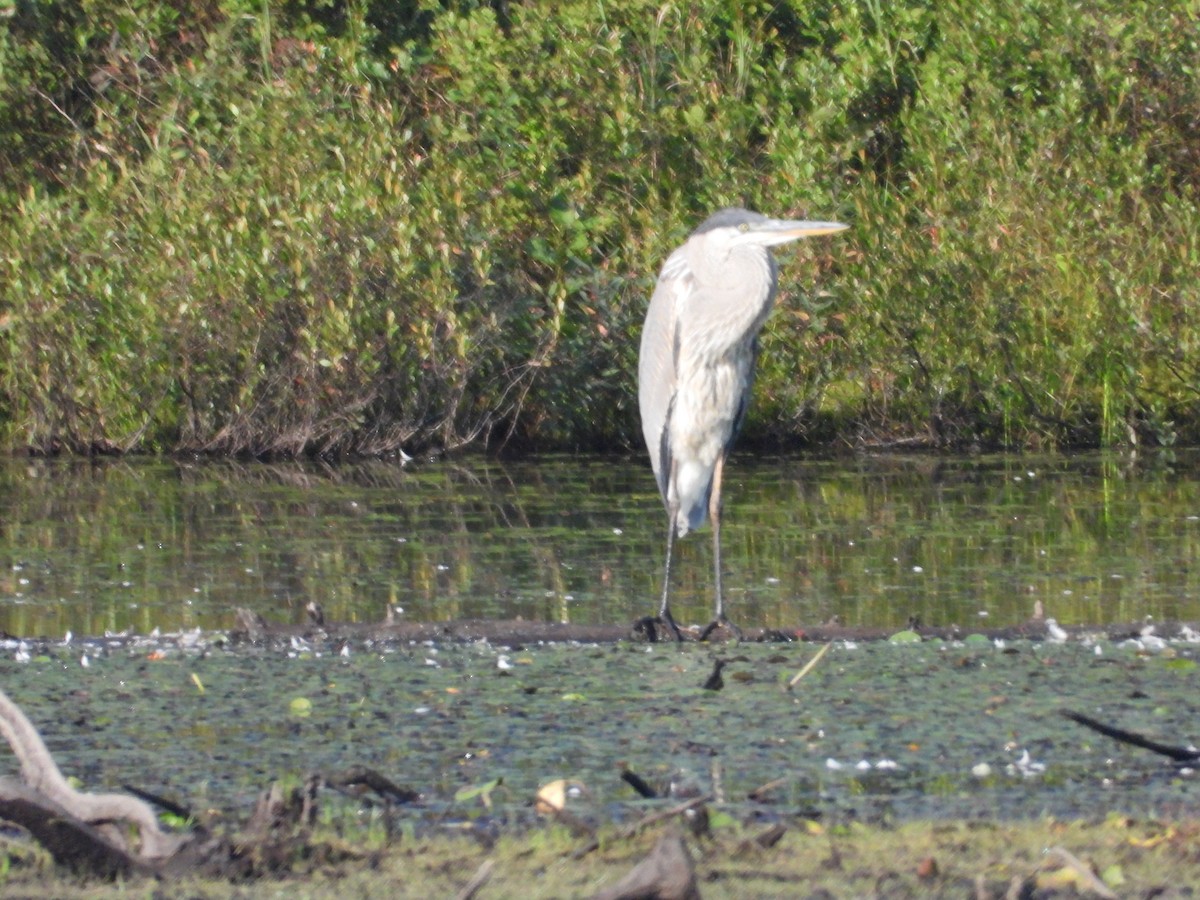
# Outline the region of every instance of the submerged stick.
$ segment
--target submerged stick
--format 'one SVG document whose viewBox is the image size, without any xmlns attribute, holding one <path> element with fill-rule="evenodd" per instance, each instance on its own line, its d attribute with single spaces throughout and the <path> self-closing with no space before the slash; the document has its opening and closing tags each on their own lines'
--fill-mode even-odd
<svg viewBox="0 0 1200 900">
<path fill-rule="evenodd" d="M 1061 709 L 1060 714 L 1099 733 L 1118 741 L 1149 750 L 1167 757 L 1180 764 L 1194 763 L 1200 761 L 1200 751 L 1193 748 L 1186 748 L 1164 744 L 1144 736 L 1097 720 L 1071 710 Z"/>
</svg>

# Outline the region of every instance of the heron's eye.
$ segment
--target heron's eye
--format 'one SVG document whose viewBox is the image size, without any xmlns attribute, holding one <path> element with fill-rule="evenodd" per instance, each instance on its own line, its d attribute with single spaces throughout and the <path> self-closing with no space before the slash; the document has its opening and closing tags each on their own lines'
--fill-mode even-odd
<svg viewBox="0 0 1200 900">
<path fill-rule="evenodd" d="M 744 233 L 748 231 L 748 223 L 740 223 L 738 226 L 738 231 Z"/>
</svg>

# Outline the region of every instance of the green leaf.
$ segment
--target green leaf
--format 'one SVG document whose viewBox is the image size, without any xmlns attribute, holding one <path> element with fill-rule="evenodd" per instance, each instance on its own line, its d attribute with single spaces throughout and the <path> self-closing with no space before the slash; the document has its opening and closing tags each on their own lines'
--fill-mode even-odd
<svg viewBox="0 0 1200 900">
<path fill-rule="evenodd" d="M 477 798 L 483 798 L 485 802 L 489 802 L 490 794 L 499 786 L 503 783 L 502 777 L 494 779 L 483 784 L 459 789 L 455 794 L 454 798 L 456 802 L 463 802 Z"/>
<path fill-rule="evenodd" d="M 291 700 L 289 704 L 289 712 L 293 717 L 304 718 L 311 716 L 313 706 L 311 701 L 307 698 L 302 697 L 298 697 Z"/>
<path fill-rule="evenodd" d="M 1162 664 L 1165 668 L 1176 671 L 1192 671 L 1196 669 L 1198 665 L 1196 661 L 1192 659 L 1179 657 L 1164 660 Z"/>
</svg>

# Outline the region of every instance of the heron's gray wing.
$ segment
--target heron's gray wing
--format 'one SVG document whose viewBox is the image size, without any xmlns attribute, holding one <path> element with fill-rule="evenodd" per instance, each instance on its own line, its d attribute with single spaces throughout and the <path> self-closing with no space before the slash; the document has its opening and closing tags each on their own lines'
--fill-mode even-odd
<svg viewBox="0 0 1200 900">
<path fill-rule="evenodd" d="M 730 450 L 741 431 L 752 394 L 760 348 L 757 334 L 750 342 L 749 358 L 745 365 L 743 380 L 744 386 L 741 392 L 734 418 L 730 435 L 725 447 L 726 453 Z"/>
<path fill-rule="evenodd" d="M 647 312 L 641 339 L 638 375 L 639 385 L 639 404 L 644 437 L 658 485 L 665 502 L 667 494 L 667 481 L 670 470 L 670 448 L 666 437 L 671 408 L 676 386 L 676 364 L 678 353 L 677 315 L 680 304 L 691 288 L 692 279 L 681 247 L 669 257 L 661 272 Z"/>
</svg>

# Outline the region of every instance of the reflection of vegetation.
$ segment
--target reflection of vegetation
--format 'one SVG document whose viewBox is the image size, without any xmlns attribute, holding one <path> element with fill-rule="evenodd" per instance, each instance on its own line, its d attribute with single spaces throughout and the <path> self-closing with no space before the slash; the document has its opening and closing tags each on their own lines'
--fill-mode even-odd
<svg viewBox="0 0 1200 900">
<path fill-rule="evenodd" d="M 304 605 L 315 599 L 337 621 L 377 621 L 396 605 L 414 620 L 474 617 L 605 622 L 631 620 L 653 606 L 660 579 L 662 515 L 657 495 L 644 465 L 587 457 L 534 459 L 506 465 L 481 459 L 405 466 L 377 461 L 359 465 L 45 461 L 0 464 L 0 495 L 7 513 L 0 525 L 0 627 L 20 635 L 228 626 L 235 606 L 251 606 L 270 619 L 302 622 Z M 729 474 L 740 482 L 727 514 L 728 593 L 741 622 L 781 627 L 820 623 L 837 614 L 849 624 L 901 626 L 913 615 L 930 624 L 1005 624 L 1025 619 L 1038 599 L 1060 620 L 1093 622 L 1197 616 L 1200 573 L 1200 483 L 1169 470 L 1122 469 L 1109 457 L 1068 458 L 888 459 L 844 463 L 779 460 L 750 465 L 735 459 Z M 677 591 L 686 621 L 703 619 L 711 591 L 708 541 L 682 541 Z"/>
<path fill-rule="evenodd" d="M 785 304 L 768 327 L 750 433 L 769 440 L 915 441 L 962 446 L 1109 445 L 1200 437 L 1200 313 L 1194 300 L 1200 260 L 1197 58 L 1200 47 L 1194 5 L 1046 0 L 796 4 L 622 0 L 539 3 L 217 0 L 165 4 L 149 0 L 2 2 L 0 14 L 0 446 L 197 449 L 265 454 L 366 452 L 517 438 L 545 448 L 634 443 L 633 356 L 647 294 L 666 251 L 709 210 L 732 202 L 853 222 L 847 237 L 807 249 L 787 271 Z"/>
<path fill-rule="evenodd" d="M 16 514 L 0 527 L 0 535 L 16 567 L 0 575 L 0 590 L 22 601 L 11 609 L 8 628 L 17 633 L 95 632 L 228 623 L 233 605 L 251 605 L 272 617 L 298 620 L 307 601 L 319 600 L 329 617 L 343 621 L 382 619 L 390 605 L 417 619 L 517 615 L 538 619 L 567 619 L 571 589 L 561 555 L 580 541 L 578 509 L 564 513 L 544 505 L 581 489 L 560 486 L 572 469 L 526 466 L 520 488 L 502 466 L 482 462 L 472 469 L 446 464 L 407 468 L 378 461 L 339 469 L 315 464 L 246 465 L 232 461 L 200 465 L 124 461 L 99 463 L 40 462 L 3 468 L 0 485 Z"/>
<path fill-rule="evenodd" d="M 1184 527 L 1198 493 L 1197 483 L 1162 472 L 1130 472 L 1117 479 L 1109 462 L 1091 457 L 1079 462 L 1046 458 L 937 464 L 927 470 L 909 461 L 887 461 L 853 472 L 842 469 L 825 478 L 796 469 L 797 500 L 790 530 L 769 529 L 764 521 L 738 523 L 767 543 L 755 556 L 756 561 L 804 558 L 813 583 L 811 593 L 798 589 L 795 596 L 825 599 L 811 618 L 837 612 L 854 623 L 901 622 L 910 614 L 929 622 L 957 622 L 969 628 L 979 612 L 987 613 L 993 623 L 1025 617 L 1039 598 L 1061 618 L 1076 621 L 1132 620 L 1148 614 L 1169 617 L 1187 615 L 1195 587 L 1187 562 L 1200 554 L 1200 529 Z M 820 488 L 800 488 L 812 479 Z"/>
</svg>

